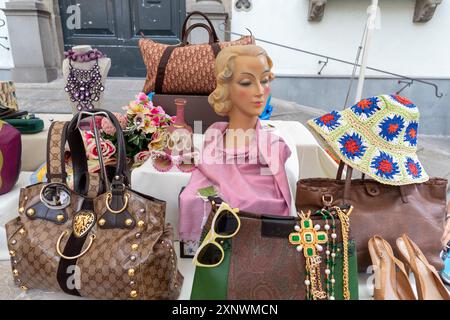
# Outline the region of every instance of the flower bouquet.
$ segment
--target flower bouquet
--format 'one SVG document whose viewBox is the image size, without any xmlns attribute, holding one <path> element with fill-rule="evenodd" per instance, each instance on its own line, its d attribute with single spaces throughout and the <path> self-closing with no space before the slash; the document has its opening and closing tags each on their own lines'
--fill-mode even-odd
<svg viewBox="0 0 450 320">
<path fill-rule="evenodd" d="M 151 98 L 144 93 L 139 93 L 133 101 L 123 108 L 125 112 L 124 114 L 114 113 L 119 122 L 124 134 L 126 146 L 126 154 L 133 167 L 137 167 L 147 160 L 150 156 L 151 151 L 162 151 L 167 143 L 167 129 L 176 118 L 167 115 L 161 106 L 154 106 Z M 111 164 L 115 161 L 114 157 L 117 149 L 117 141 L 115 135 L 116 129 L 108 118 L 98 117 L 95 124 L 101 133 L 100 143 L 105 164 Z M 84 138 L 88 160 L 98 164 L 98 152 L 93 133 L 93 127 L 91 130 L 84 132 Z"/>
</svg>

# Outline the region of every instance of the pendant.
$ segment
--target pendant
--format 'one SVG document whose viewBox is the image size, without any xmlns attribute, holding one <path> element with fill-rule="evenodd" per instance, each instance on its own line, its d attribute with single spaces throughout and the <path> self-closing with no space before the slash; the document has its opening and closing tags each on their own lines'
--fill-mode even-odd
<svg viewBox="0 0 450 320">
<path fill-rule="evenodd" d="M 303 251 L 305 258 L 310 258 L 316 256 L 317 251 L 321 252 L 323 249 L 322 244 L 328 243 L 328 236 L 326 232 L 320 231 L 320 226 L 313 227 L 313 223 L 310 217 L 310 211 L 306 216 L 303 212 L 300 216 L 300 223 L 301 227 L 297 225 L 294 232 L 289 235 L 289 241 L 292 245 L 296 245 L 299 252 Z"/>
<path fill-rule="evenodd" d="M 307 292 L 311 292 L 311 295 L 314 300 L 327 298 L 327 293 L 322 290 L 320 271 L 320 266 L 322 260 L 318 252 L 324 251 L 322 245 L 328 243 L 328 236 L 326 232 L 319 230 L 321 229 L 320 225 L 313 226 L 313 222 L 310 217 L 311 213 L 309 210 L 306 214 L 302 212 L 298 214 L 300 221 L 300 225 L 295 226 L 295 232 L 292 232 L 289 236 L 289 242 L 293 245 L 295 245 L 298 252 L 303 251 L 304 256 L 306 261 L 305 265 L 306 273 L 309 274 L 309 280 L 304 281 L 307 287 Z"/>
</svg>

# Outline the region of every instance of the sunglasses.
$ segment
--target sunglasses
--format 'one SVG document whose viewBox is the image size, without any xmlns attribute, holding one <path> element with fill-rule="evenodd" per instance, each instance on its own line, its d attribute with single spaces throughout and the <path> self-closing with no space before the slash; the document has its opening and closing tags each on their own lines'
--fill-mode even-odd
<svg viewBox="0 0 450 320">
<path fill-rule="evenodd" d="M 189 173 L 195 170 L 196 166 L 198 162 L 198 154 L 194 153 L 185 154 L 177 156 L 173 156 L 167 153 L 158 151 L 154 151 L 151 155 L 152 161 L 153 159 L 153 164 L 154 168 L 160 172 L 167 172 L 171 170 L 175 164 L 181 172 Z"/>
<path fill-rule="evenodd" d="M 40 194 L 40 199 L 42 203 L 50 209 L 58 210 L 63 209 L 69 206 L 71 202 L 71 193 L 67 186 L 63 184 L 59 183 L 49 183 L 42 188 Z"/>
<path fill-rule="evenodd" d="M 211 227 L 199 248 L 198 249 L 194 257 L 193 262 L 196 266 L 203 267 L 215 267 L 221 264 L 225 255 L 223 247 L 217 240 L 222 241 L 219 239 L 227 239 L 231 238 L 237 234 L 240 228 L 241 224 L 240 220 L 237 214 L 240 209 L 232 209 L 227 203 L 222 202 L 216 212 L 212 220 Z M 213 203 L 213 208 L 215 208 L 215 203 Z"/>
</svg>

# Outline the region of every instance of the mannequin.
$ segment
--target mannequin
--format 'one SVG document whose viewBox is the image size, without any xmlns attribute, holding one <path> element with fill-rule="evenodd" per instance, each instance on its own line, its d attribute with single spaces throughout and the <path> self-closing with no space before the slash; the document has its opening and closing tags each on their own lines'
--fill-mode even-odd
<svg viewBox="0 0 450 320">
<path fill-rule="evenodd" d="M 217 56 L 215 69 L 217 86 L 208 100 L 218 115 L 228 116 L 229 122 L 219 122 L 214 124 L 206 131 L 202 159 L 197 168 L 192 174 L 190 181 L 180 196 L 180 240 L 187 241 L 198 241 L 203 226 L 211 210 L 211 205 L 198 195 L 198 190 L 213 186 L 220 197 L 234 208 L 251 213 L 289 216 L 291 209 L 291 195 L 285 169 L 285 163 L 292 153 L 282 138 L 261 127 L 259 116 L 263 111 L 270 92 L 269 83 L 273 79 L 271 59 L 261 47 L 253 45 L 225 47 Z"/>
<path fill-rule="evenodd" d="M 91 61 L 83 62 L 75 61 L 71 61 L 67 57 L 63 62 L 63 76 L 65 80 L 65 84 L 67 85 L 70 71 L 70 63 L 74 69 L 85 70 L 90 70 L 94 67 L 96 63 L 95 59 Z M 111 59 L 106 57 L 102 57 L 98 59 L 99 70 L 101 77 L 101 84 L 104 89 L 107 75 L 111 66 Z M 72 49 L 75 54 L 81 54 L 86 53 L 93 50 L 91 46 L 87 45 L 80 45 L 78 46 L 74 46 Z M 95 109 L 100 108 L 102 98 L 104 90 L 100 94 L 98 101 L 93 101 L 92 104 Z M 69 95 L 69 101 L 72 108 L 73 115 L 79 111 L 77 108 L 78 102 L 71 101 Z"/>
</svg>

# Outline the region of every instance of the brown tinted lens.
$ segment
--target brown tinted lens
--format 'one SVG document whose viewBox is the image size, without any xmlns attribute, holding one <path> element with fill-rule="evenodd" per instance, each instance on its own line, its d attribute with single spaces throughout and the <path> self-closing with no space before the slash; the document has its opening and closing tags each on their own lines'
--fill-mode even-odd
<svg viewBox="0 0 450 320">
<path fill-rule="evenodd" d="M 183 172 L 192 172 L 196 167 L 194 163 L 186 161 L 186 163 L 183 162 L 178 165 L 179 170 Z"/>
<path fill-rule="evenodd" d="M 220 212 L 218 216 L 215 221 L 214 230 L 218 235 L 227 236 L 231 235 L 231 234 L 235 233 L 238 227 L 238 221 L 236 217 L 232 212 L 228 210 L 223 210 L 225 211 Z"/>
<path fill-rule="evenodd" d="M 156 169 L 160 171 L 169 171 L 172 167 L 173 165 L 171 157 L 168 155 L 159 155 L 153 160 L 153 164 Z"/>
<path fill-rule="evenodd" d="M 220 261 L 222 257 L 222 252 L 218 246 L 212 243 L 209 243 L 209 244 L 202 248 L 197 257 L 198 262 L 205 265 L 214 265 L 220 262 Z"/>
</svg>

